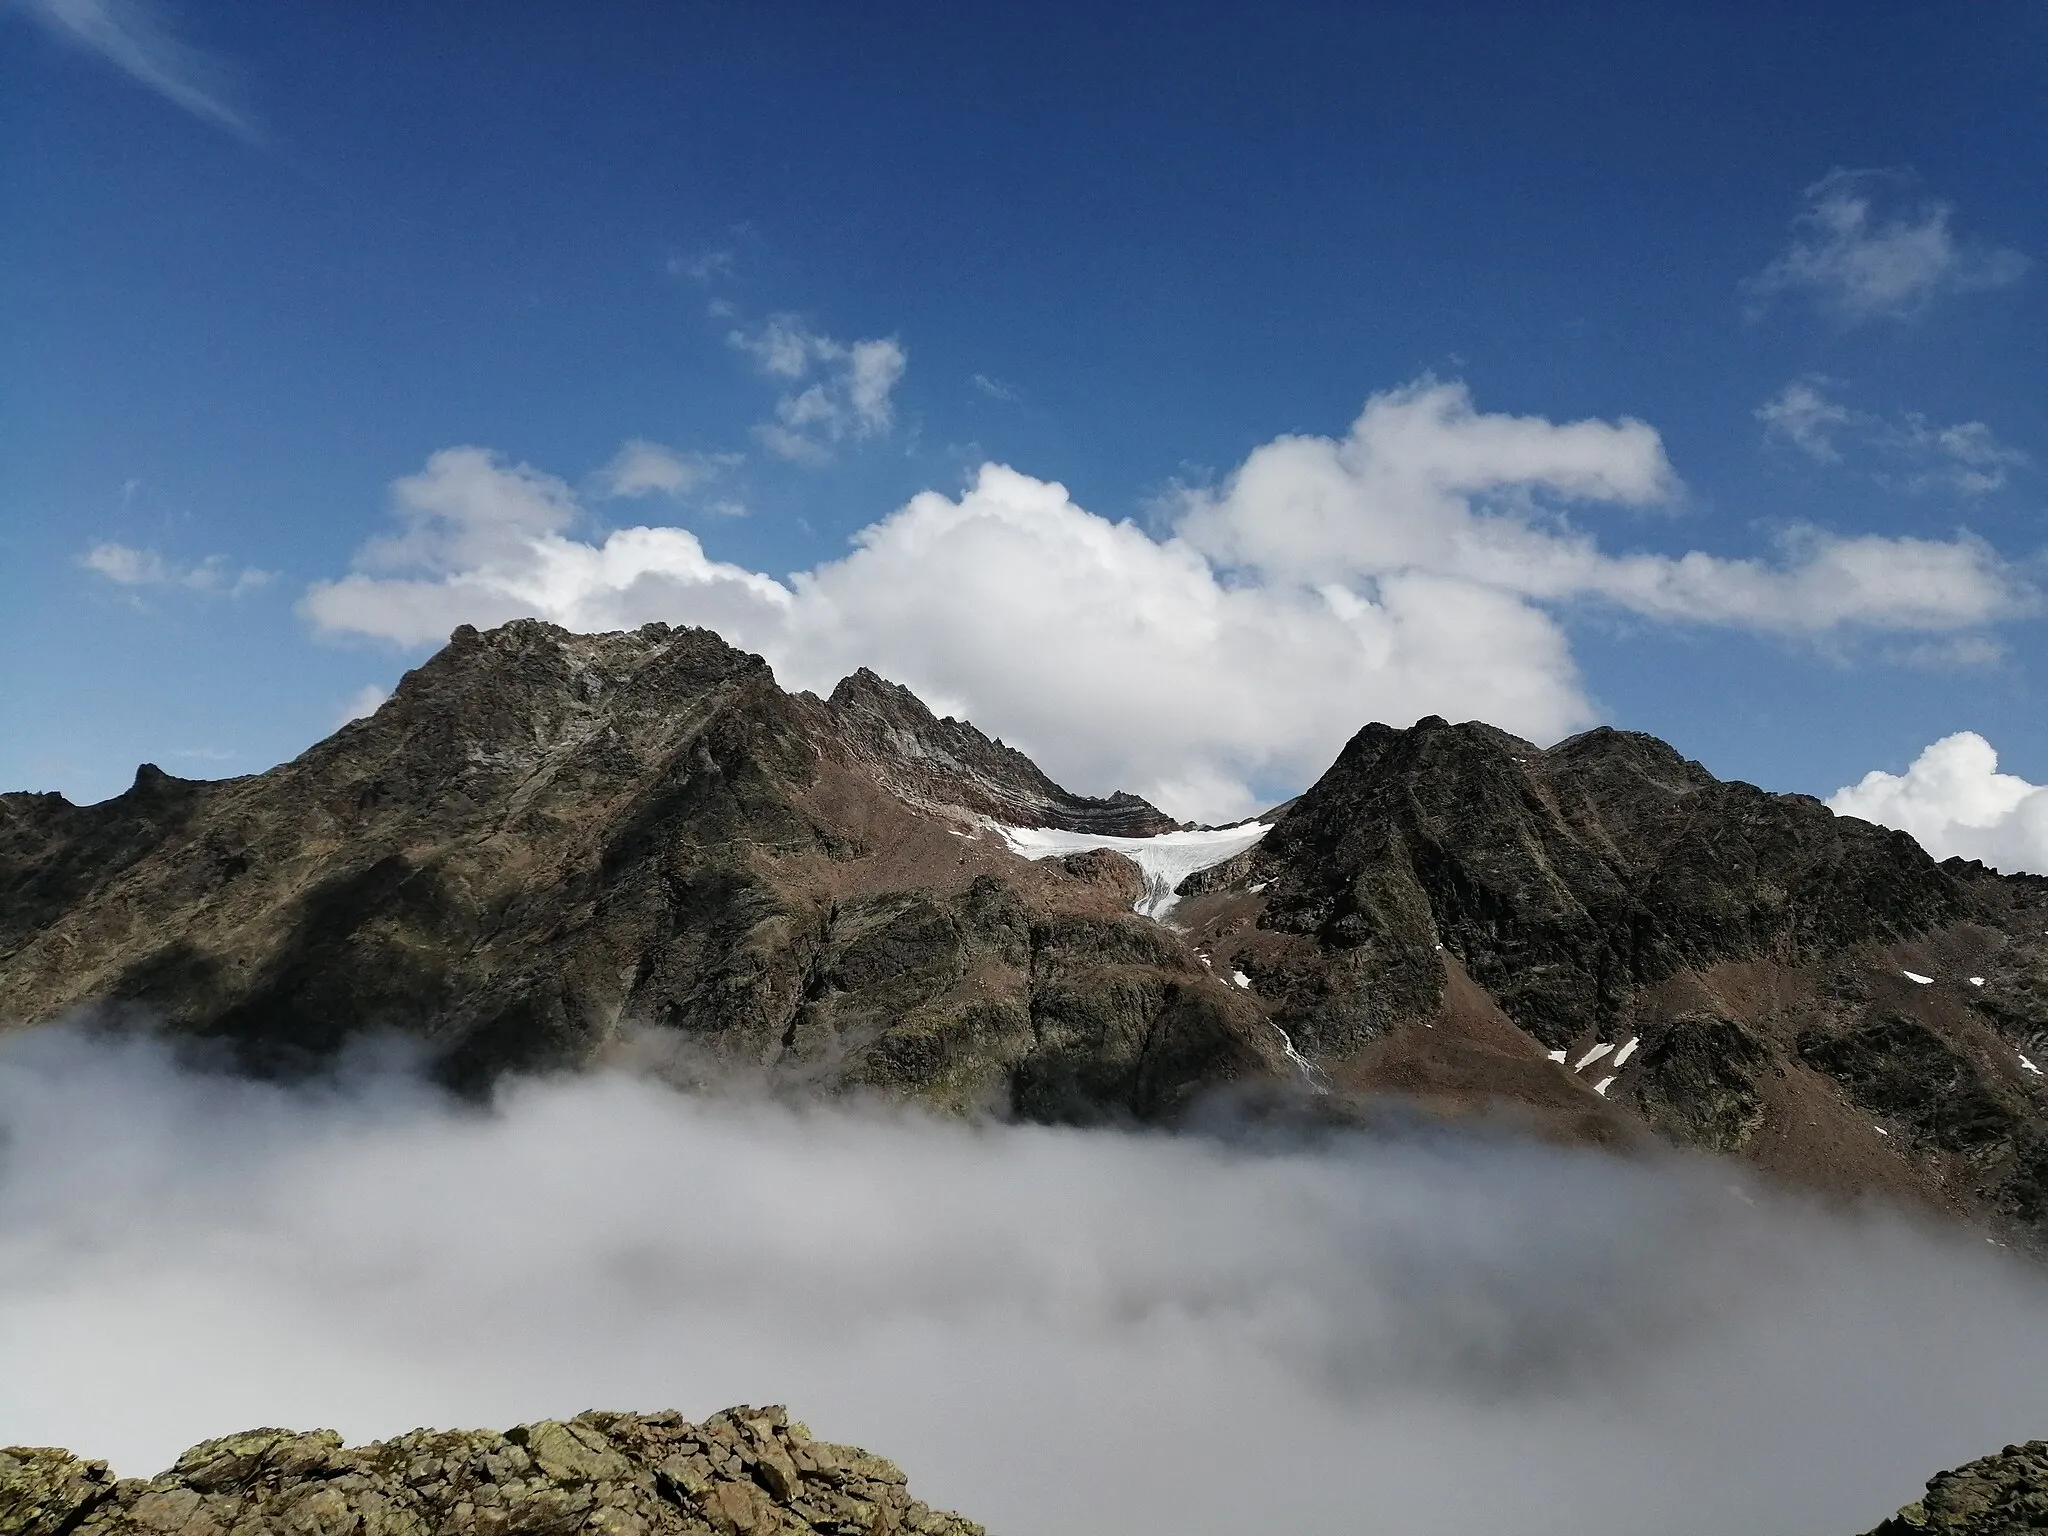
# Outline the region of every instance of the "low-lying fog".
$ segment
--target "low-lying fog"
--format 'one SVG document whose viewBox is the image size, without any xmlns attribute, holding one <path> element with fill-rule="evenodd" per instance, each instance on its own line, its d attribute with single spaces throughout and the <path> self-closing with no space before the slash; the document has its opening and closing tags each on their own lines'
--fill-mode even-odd
<svg viewBox="0 0 2048 1536">
<path fill-rule="evenodd" d="M 0 1045 L 0 1440 L 63 1445 L 147 1475 L 197 1438 L 256 1425 L 331 1426 L 358 1440 L 423 1425 L 496 1427 L 596 1406 L 709 1412 L 734 1402 L 785 1402 L 821 1436 L 864 1444 L 904 1464 L 918 1493 L 1010 1536 L 1322 1529 L 1575 1536 L 1850 1536 L 1878 1522 L 1937 1469 L 2048 1429 L 2048 1280 L 1983 1242 L 1773 1201 L 1710 1165 L 1657 1166 L 1443 1134 L 1296 1145 L 953 1123 L 696 1099 L 616 1072 L 516 1084 L 488 1112 L 451 1103 L 392 1066 L 297 1090 L 180 1072 L 153 1043 L 55 1029 Z"/>
</svg>

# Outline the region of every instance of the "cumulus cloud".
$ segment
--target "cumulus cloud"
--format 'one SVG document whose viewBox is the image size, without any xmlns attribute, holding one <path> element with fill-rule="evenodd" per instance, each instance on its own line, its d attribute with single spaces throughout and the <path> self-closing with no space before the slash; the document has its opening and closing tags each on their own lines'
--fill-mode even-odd
<svg viewBox="0 0 2048 1536">
<path fill-rule="evenodd" d="M 169 559 L 157 551 L 106 541 L 92 545 L 79 559 L 79 565 L 119 587 L 179 589 L 193 592 L 237 597 L 268 584 L 274 577 L 274 573 L 248 567 L 237 569 L 223 556 L 213 556 L 195 564 L 182 564 Z"/>
<path fill-rule="evenodd" d="M 1893 419 L 1848 407 L 1829 394 L 1832 382 L 1817 375 L 1792 381 L 1754 413 L 1764 427 L 1766 440 L 1793 448 L 1818 464 L 1842 464 L 1846 446 L 1854 449 L 1880 483 L 1915 491 L 1941 490 L 1974 496 L 2004 488 L 2013 470 L 2030 465 L 2030 455 L 2003 442 L 1980 420 L 1940 426 L 1919 412 L 1901 412 Z"/>
<path fill-rule="evenodd" d="M 772 452 L 789 459 L 818 463 L 830 457 L 832 445 L 887 434 L 895 421 L 891 395 L 907 369 L 907 353 L 893 337 L 845 342 L 807 329 L 792 315 L 777 315 L 753 332 L 738 327 L 728 334 L 728 344 L 751 357 L 763 373 L 795 385 L 778 400 L 775 420 L 756 427 L 757 436 Z"/>
<path fill-rule="evenodd" d="M 194 116 L 251 141 L 257 137 L 253 123 L 231 103 L 231 73 L 219 59 L 180 40 L 168 23 L 162 8 L 145 0 L 21 0 L 19 10 L 64 42 L 87 49 L 126 75 Z"/>
<path fill-rule="evenodd" d="M 1427 381 L 1373 398 L 1345 438 L 1287 437 L 1258 449 L 1220 488 L 1182 495 L 1161 535 L 1080 508 L 1060 485 L 989 464 L 957 499 L 928 491 L 858 534 L 850 554 L 782 580 L 709 558 L 695 535 L 669 526 L 616 530 L 598 544 L 567 535 L 575 511 L 560 483 L 471 449 L 449 450 L 396 488 L 404 534 L 372 545 L 355 573 L 311 588 L 302 609 L 320 630 L 427 644 L 463 621 L 485 625 L 529 614 L 588 631 L 660 620 L 701 624 L 770 659 L 786 685 L 822 690 L 862 664 L 906 683 L 938 709 L 968 717 L 1035 756 L 1057 778 L 1082 790 L 1135 789 L 1182 816 L 1216 820 L 1249 813 L 1268 792 L 1298 789 L 1366 719 L 1406 722 L 1429 712 L 1482 719 L 1548 741 L 1593 719 L 1556 609 L 1568 603 L 1603 603 L 1659 621 L 1718 624 L 1792 636 L 1875 630 L 1939 633 L 1977 628 L 2026 609 L 2032 596 L 1983 543 L 1788 533 L 1774 560 L 1608 553 L 1564 517 L 1565 502 L 1662 503 L 1678 488 L 1655 431 L 1637 421 L 1560 423 L 1476 412 L 1462 386 Z M 401 574 L 384 574 L 401 548 L 421 557 Z"/>
<path fill-rule="evenodd" d="M 1225 564 L 1247 566 L 1269 577 L 1301 581 L 1427 570 L 1537 600 L 1599 599 L 1648 619 L 1730 625 L 1785 635 L 1812 634 L 1850 626 L 1935 630 L 1984 624 L 2025 610 L 2032 597 L 1980 541 L 1838 536 L 1809 527 L 1781 534 L 1777 562 L 1706 555 L 1607 554 L 1589 534 L 1546 510 L 1543 499 L 1649 505 L 1669 499 L 1678 487 L 1655 430 L 1638 421 L 1554 424 L 1542 418 L 1478 413 L 1463 385 L 1426 381 L 1372 398 L 1346 438 L 1286 437 L 1258 448 L 1219 491 L 1190 494 L 1179 528 L 1187 539 Z"/>
<path fill-rule="evenodd" d="M 2048 874 L 2048 788 L 1997 770 L 1998 756 L 1991 744 L 1976 732 L 1959 732 L 1926 747 L 1901 776 L 1874 770 L 1857 783 L 1837 790 L 1826 802 L 1834 811 L 1908 832 L 1937 858 L 1960 857 L 1977 859 L 2004 871 Z"/>
<path fill-rule="evenodd" d="M 1790 247 L 1746 285 L 1754 316 L 1785 295 L 1804 294 L 1846 322 L 1915 315 L 1940 295 L 2004 287 L 2019 280 L 2031 263 L 2017 251 L 1958 239 L 1950 228 L 1954 209 L 1945 201 L 1911 198 L 1913 178 L 1900 171 L 1837 169 L 1805 190 L 1806 207 L 1794 222 L 1794 236 Z"/>
<path fill-rule="evenodd" d="M 866 1444 L 905 1463 L 920 1494 L 1017 1536 L 1103 1530 L 1179 1535 L 1356 1527 L 1460 1536 L 1867 1530 L 1941 1468 L 2024 1436 L 2047 1412 L 2048 1293 L 2039 1274 L 1969 1236 L 1946 1238 L 1731 1191 L 1729 1173 L 1468 1137 L 1325 1137 L 1313 1143 L 988 1126 L 695 1099 L 617 1072 L 510 1086 L 488 1110 L 451 1106 L 402 1073 L 368 1069 L 298 1089 L 180 1073 L 151 1045 L 51 1029 L 0 1047 L 0 1442 L 61 1443 L 147 1475 L 196 1438 L 261 1424 L 332 1425 L 356 1440 L 428 1426 L 496 1426 L 598 1406 L 707 1412 L 734 1402 L 786 1401 L 822 1435 Z"/>
</svg>

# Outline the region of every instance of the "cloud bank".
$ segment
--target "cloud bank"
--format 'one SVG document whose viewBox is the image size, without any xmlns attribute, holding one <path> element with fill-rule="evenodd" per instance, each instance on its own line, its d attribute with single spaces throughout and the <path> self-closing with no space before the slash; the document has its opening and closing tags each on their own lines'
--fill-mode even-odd
<svg viewBox="0 0 2048 1536">
<path fill-rule="evenodd" d="M 2007 872 L 2048 873 L 2048 787 L 1997 771 L 1998 755 L 1987 739 L 1970 731 L 1943 738 L 1924 749 L 1902 776 L 1873 770 L 1857 783 L 1838 790 L 1825 802 L 1835 811 L 1908 832 L 1937 858 L 1974 858 Z"/>
<path fill-rule="evenodd" d="M 2018 251 L 1958 239 L 1952 231 L 1953 206 L 1938 200 L 1908 198 L 1914 178 L 1898 170 L 1835 170 L 1805 190 L 1806 207 L 1794 222 L 1794 237 L 1788 248 L 1746 285 L 1754 318 L 1781 296 L 1804 295 L 1846 323 L 1915 316 L 1943 295 L 2004 287 L 2018 281 L 2032 264 Z"/>
<path fill-rule="evenodd" d="M 706 1412 L 736 1401 L 787 1401 L 823 1435 L 869 1444 L 907 1465 L 921 1494 L 1016 1536 L 1105 1529 L 1175 1536 L 1373 1526 L 1423 1536 L 1623 1536 L 1867 1530 L 1937 1469 L 2037 1431 L 2047 1413 L 2048 1294 L 2039 1275 L 1973 1238 L 1938 1239 L 1881 1219 L 1850 1220 L 1730 1191 L 1729 1176 L 1452 1136 L 1299 1145 L 953 1124 L 689 1099 L 647 1080 L 610 1073 L 512 1086 L 488 1112 L 446 1104 L 400 1073 L 372 1071 L 302 1090 L 182 1074 L 154 1046 L 46 1029 L 0 1047 L 0 1442 L 62 1443 L 146 1475 L 198 1437 L 259 1424 L 330 1425 L 359 1440 L 425 1424 L 495 1426 L 597 1406 Z"/>
<path fill-rule="evenodd" d="M 444 450 L 393 488 L 400 531 L 365 546 L 351 575 L 313 585 L 301 608 L 318 630 L 418 645 L 440 641 L 455 625 L 536 616 L 587 631 L 659 620 L 705 625 L 769 659 L 786 685 L 821 691 L 866 664 L 1029 752 L 1060 781 L 1090 792 L 1132 788 L 1179 815 L 1220 821 L 1306 783 L 1365 720 L 1405 723 L 1427 713 L 1485 720 L 1545 742 L 1593 721 L 1559 612 L 1591 604 L 1665 623 L 1715 625 L 1798 638 L 1885 631 L 1922 635 L 1977 630 L 2032 608 L 2034 594 L 1983 542 L 1787 532 L 1771 559 L 1610 552 L 1569 516 L 1576 507 L 1662 505 L 1680 490 L 1655 430 L 1638 421 L 1565 423 L 1477 411 L 1463 385 L 1426 380 L 1373 397 L 1344 437 L 1289 436 L 1260 447 L 1217 488 L 1182 493 L 1160 533 L 1085 510 L 1060 485 L 991 463 L 957 499 L 928 491 L 858 533 L 850 554 L 783 579 L 711 559 L 693 533 L 674 527 L 628 527 L 597 540 L 576 536 L 582 513 L 565 482 L 473 447 Z M 764 367 L 807 368 L 809 341 L 762 336 Z"/>
</svg>

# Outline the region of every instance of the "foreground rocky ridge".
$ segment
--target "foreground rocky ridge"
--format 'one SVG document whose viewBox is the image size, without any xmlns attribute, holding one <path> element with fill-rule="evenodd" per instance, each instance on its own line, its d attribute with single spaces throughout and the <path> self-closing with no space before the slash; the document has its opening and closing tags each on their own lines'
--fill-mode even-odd
<svg viewBox="0 0 2048 1536">
<path fill-rule="evenodd" d="M 2002 1452 L 1935 1475 L 1928 1483 L 1925 1497 L 1905 1506 L 1867 1536 L 2029 1536 L 2048 1527 L 2048 1440 L 2006 1446 Z"/>
<path fill-rule="evenodd" d="M 314 1067 L 368 1030 L 413 1034 L 455 1083 L 627 1054 L 696 1083 L 743 1078 L 786 1093 L 908 1095 L 944 1108 L 1044 1120 L 1172 1120 L 1218 1090 L 1308 1098 L 1341 1115 L 1393 1096 L 1437 1114 L 1504 1113 L 1544 1135 L 1623 1146 L 1658 1139 L 1741 1157 L 1816 1189 L 1892 1197 L 2048 1235 L 2048 881 L 1933 860 L 1906 836 L 1712 775 L 1655 738 L 1599 729 L 1545 750 L 1483 725 L 1366 726 L 1255 847 L 1184 882 L 1169 924 L 1138 917 L 1139 871 L 1113 852 L 1020 858 L 989 824 L 1144 837 L 1174 825 L 1142 799 L 1070 795 L 1019 753 L 864 671 L 822 698 L 782 691 L 766 664 L 704 631 L 661 627 L 589 637 L 524 620 L 484 635 L 464 628 L 377 711 L 270 773 L 219 782 L 179 781 L 146 766 L 126 795 L 81 808 L 52 795 L 0 794 L 0 1018 L 25 1023 L 129 1008 L 266 1071 Z"/>
<path fill-rule="evenodd" d="M 115 1479 L 104 1464 L 45 1447 L 0 1449 L 0 1536 L 273 1536 L 571 1536 L 651 1536 L 717 1532 L 722 1536 L 893 1536 L 983 1536 L 983 1527 L 912 1500 L 896 1466 L 859 1449 L 816 1441 L 781 1408 L 737 1407 L 694 1425 L 673 1414 L 585 1413 L 565 1422 L 543 1421 L 504 1432 L 419 1430 L 384 1442 L 350 1448 L 332 1431 L 257 1430 L 195 1445 L 168 1471 L 152 1479 Z"/>
<path fill-rule="evenodd" d="M 200 1443 L 155 1479 L 116 1479 L 104 1464 L 55 1448 L 0 1448 L 0 1536 L 508 1536 L 650 1536 L 715 1532 L 722 1536 L 984 1536 L 983 1526 L 912 1499 L 899 1469 L 863 1450 L 816 1441 L 781 1408 L 737 1407 L 692 1425 L 675 1414 L 588 1413 L 497 1432 L 424 1430 L 351 1449 L 332 1431 L 257 1430 Z M 2048 1527 L 2048 1441 L 2031 1441 L 1934 1476 L 1925 1493 L 1866 1536 L 2027 1536 Z"/>
</svg>

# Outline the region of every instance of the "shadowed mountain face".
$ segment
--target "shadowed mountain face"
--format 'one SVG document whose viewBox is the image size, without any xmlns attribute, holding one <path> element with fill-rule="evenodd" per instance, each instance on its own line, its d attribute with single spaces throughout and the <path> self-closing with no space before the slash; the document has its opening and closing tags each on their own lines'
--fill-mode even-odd
<svg viewBox="0 0 2048 1536">
<path fill-rule="evenodd" d="M 0 795 L 0 1018 L 31 1025 L 88 1006 L 134 1009 L 262 1069 L 299 1070 L 371 1031 L 417 1036 L 451 1080 L 479 1086 L 501 1071 L 625 1056 L 696 1081 L 751 1079 L 778 1091 L 871 1092 L 1039 1120 L 1172 1119 L 1224 1084 L 1304 1095 L 1340 1115 L 1393 1094 L 1436 1114 L 1504 1111 L 1543 1134 L 1624 1145 L 1653 1137 L 1730 1154 L 1829 1192 L 1869 1191 L 2048 1231 L 2048 931 L 2048 881 L 1933 861 L 1906 836 L 1710 775 L 1655 739 L 1600 729 L 1545 751 L 1482 725 L 1367 726 L 1254 847 L 1187 880 L 1168 924 L 1137 916 L 1139 869 L 1112 851 L 1023 859 L 988 824 L 1143 838 L 1175 825 L 1139 798 L 1072 796 L 1019 754 L 864 671 L 821 698 L 781 691 L 766 664 L 697 629 L 580 636 L 526 620 L 485 635 L 464 628 L 378 711 L 268 774 L 201 784 L 142 769 L 128 794 L 89 808 L 46 795 Z"/>
</svg>

